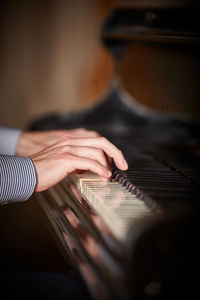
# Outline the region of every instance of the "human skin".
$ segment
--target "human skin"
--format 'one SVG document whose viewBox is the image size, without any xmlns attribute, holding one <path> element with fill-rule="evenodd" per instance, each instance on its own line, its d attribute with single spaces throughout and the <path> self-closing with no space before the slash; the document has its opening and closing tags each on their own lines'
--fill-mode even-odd
<svg viewBox="0 0 200 300">
<path fill-rule="evenodd" d="M 89 171 L 96 173 L 104 180 L 108 179 L 112 176 L 111 167 L 111 161 L 113 159 L 117 167 L 122 170 L 126 170 L 128 167 L 127 163 L 121 151 L 114 145 L 104 137 L 100 136 L 97 132 L 85 130 L 85 129 L 80 128 L 73 130 L 58 130 L 50 131 L 28 132 L 22 133 L 19 140 L 17 150 L 17 155 L 28 156 L 30 157 L 34 164 L 37 176 L 37 184 L 35 190 L 37 192 L 43 191 L 53 186 L 58 183 L 68 175 L 74 172 Z"/>
</svg>

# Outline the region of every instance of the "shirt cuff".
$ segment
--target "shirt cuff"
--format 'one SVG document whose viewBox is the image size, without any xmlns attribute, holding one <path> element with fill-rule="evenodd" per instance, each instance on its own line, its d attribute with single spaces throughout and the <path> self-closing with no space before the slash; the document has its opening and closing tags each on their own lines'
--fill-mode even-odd
<svg viewBox="0 0 200 300">
<path fill-rule="evenodd" d="M 15 155 L 19 138 L 22 132 L 20 129 L 9 128 L 5 127 L 0 127 L 0 141 L 1 139 L 0 148 L 0 153 L 2 154 Z"/>
<path fill-rule="evenodd" d="M 28 199 L 33 194 L 37 182 L 37 178 L 35 168 L 33 163 L 31 159 L 27 157 L 17 156 L 4 155 L 0 155 L 0 204 L 4 204 L 8 203 L 24 201 Z"/>
</svg>

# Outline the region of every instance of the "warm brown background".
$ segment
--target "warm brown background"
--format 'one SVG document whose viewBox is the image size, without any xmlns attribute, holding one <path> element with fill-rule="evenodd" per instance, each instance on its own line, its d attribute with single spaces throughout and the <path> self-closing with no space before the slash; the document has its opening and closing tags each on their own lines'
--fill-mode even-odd
<svg viewBox="0 0 200 300">
<path fill-rule="evenodd" d="M 90 106 L 99 99 L 108 86 L 113 74 L 113 65 L 109 54 L 102 48 L 100 40 L 100 30 L 104 18 L 116 1 L 108 0 L 60 0 L 40 1 L 7 0 L 1 1 L 0 46 L 0 125 L 13 126 L 23 129 L 34 118 L 49 112 L 64 111 L 68 112 Z"/>
<path fill-rule="evenodd" d="M 100 30 L 106 16 L 114 7 L 123 5 L 146 6 L 170 6 L 190 3 L 190 0 L 103 0 L 46 0 L 42 1 L 36 0 L 2 0 L 0 6 L 0 125 L 12 126 L 24 129 L 36 118 L 52 112 L 64 112 L 68 113 L 91 106 L 98 102 L 107 90 L 114 74 L 114 65 L 113 60 L 100 41 Z M 187 114 L 192 120 L 199 121 L 199 57 L 194 57 L 189 54 L 151 48 L 134 46 L 126 52 L 118 70 L 125 88 L 132 94 L 137 101 L 148 107 L 161 111 Z"/>
</svg>

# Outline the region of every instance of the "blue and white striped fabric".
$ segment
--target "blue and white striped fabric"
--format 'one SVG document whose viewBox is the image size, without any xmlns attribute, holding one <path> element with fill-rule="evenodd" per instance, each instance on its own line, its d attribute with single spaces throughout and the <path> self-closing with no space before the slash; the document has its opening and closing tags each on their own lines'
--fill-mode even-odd
<svg viewBox="0 0 200 300">
<path fill-rule="evenodd" d="M 34 165 L 31 159 L 27 157 L 16 156 L 10 155 L 0 155 L 0 204 L 3 204 L 27 200 L 33 193 L 37 182 L 37 178 Z"/>
</svg>

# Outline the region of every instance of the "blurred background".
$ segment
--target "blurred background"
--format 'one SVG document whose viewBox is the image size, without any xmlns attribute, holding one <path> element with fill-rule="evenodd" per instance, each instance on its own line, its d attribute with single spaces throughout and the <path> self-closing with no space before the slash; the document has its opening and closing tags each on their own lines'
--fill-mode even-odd
<svg viewBox="0 0 200 300">
<path fill-rule="evenodd" d="M 199 121 L 199 59 L 187 52 L 178 53 L 174 51 L 138 44 L 124 52 L 123 58 L 117 68 L 110 54 L 103 45 L 101 41 L 101 29 L 107 15 L 117 6 L 136 5 L 140 6 L 147 5 L 169 6 L 183 5 L 191 0 L 85 0 L 42 0 L 0 0 L 0 125 L 26 129 L 32 121 L 45 115 L 58 112 L 67 113 L 88 108 L 101 100 L 106 93 L 113 77 L 115 68 L 120 76 L 123 86 L 135 99 L 146 106 L 163 112 L 178 113 L 182 112 L 195 121 Z"/>
<path fill-rule="evenodd" d="M 0 2 L 0 104 L 0 115 L 1 125 L 26 128 L 31 120 L 49 112 L 68 112 L 91 106 L 106 90 L 113 75 L 113 64 L 109 54 L 101 45 L 100 36 L 101 25 L 106 15 L 118 1 L 110 0 L 48 0 L 28 0 L 5 0 Z"/>
</svg>

